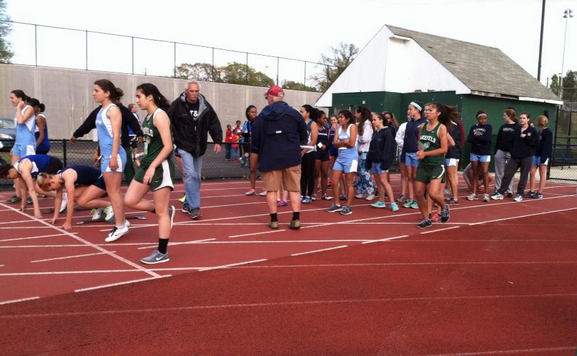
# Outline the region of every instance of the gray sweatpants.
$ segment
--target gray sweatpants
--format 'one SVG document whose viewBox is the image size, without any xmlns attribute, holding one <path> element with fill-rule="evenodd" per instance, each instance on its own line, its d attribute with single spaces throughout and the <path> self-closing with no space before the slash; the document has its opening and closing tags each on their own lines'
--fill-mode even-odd
<svg viewBox="0 0 577 356">
<path fill-rule="evenodd" d="M 495 163 L 494 165 L 495 169 L 495 193 L 500 189 L 502 180 L 505 172 L 505 168 L 508 161 L 510 160 L 511 156 L 509 152 L 501 151 L 503 150 L 498 150 L 494 157 Z M 514 193 L 514 179 L 512 179 L 506 192 Z"/>
</svg>

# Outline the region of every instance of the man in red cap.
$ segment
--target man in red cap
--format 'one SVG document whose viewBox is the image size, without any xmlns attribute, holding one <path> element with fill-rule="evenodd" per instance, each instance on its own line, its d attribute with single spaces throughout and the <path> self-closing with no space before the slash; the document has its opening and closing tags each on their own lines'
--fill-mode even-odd
<svg viewBox="0 0 577 356">
<path fill-rule="evenodd" d="M 277 85 L 272 85 L 264 95 L 268 104 L 261 112 L 253 124 L 252 139 L 252 146 L 253 152 L 257 153 L 259 158 L 259 168 L 262 173 L 264 188 L 267 192 L 267 203 L 271 217 L 270 228 L 278 230 L 277 207 L 277 193 L 282 187 L 289 192 L 293 216 L 288 228 L 295 229 L 300 229 L 300 199 L 301 153 L 300 143 L 306 144 L 307 136 L 306 125 L 303 118 L 298 111 L 284 102 L 284 93 L 282 88 Z"/>
</svg>

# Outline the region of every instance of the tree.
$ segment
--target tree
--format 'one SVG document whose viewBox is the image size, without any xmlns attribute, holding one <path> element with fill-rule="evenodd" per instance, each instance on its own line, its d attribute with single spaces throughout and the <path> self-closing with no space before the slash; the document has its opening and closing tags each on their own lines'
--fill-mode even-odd
<svg viewBox="0 0 577 356">
<path fill-rule="evenodd" d="M 13 53 L 10 49 L 10 45 L 6 38 L 11 31 L 11 27 L 10 18 L 6 13 L 5 9 L 6 5 L 4 0 L 0 0 L 0 63 L 10 63 Z"/>
<path fill-rule="evenodd" d="M 293 81 L 288 81 L 284 80 L 282 84 L 282 88 L 285 89 L 300 90 L 316 92 L 318 91 L 318 89 L 314 87 L 307 86 L 301 83 Z"/>
<path fill-rule="evenodd" d="M 354 44 L 341 43 L 337 48 L 331 46 L 329 55 L 321 54 L 321 62 L 323 65 L 323 69 L 319 74 L 311 76 L 313 80 L 320 87 L 323 92 L 329 88 L 351 63 L 356 55 L 358 54 L 359 50 Z"/>
<path fill-rule="evenodd" d="M 273 80 L 265 74 L 257 71 L 248 65 L 236 62 L 231 62 L 233 63 L 228 63 L 228 65 L 224 67 L 219 67 L 222 71 L 222 78 L 225 83 L 242 84 L 246 85 L 261 86 L 270 86 L 274 84 Z"/>
<path fill-rule="evenodd" d="M 176 78 L 185 79 L 192 79 L 200 81 L 205 81 L 222 82 L 221 75 L 222 74 L 220 68 L 214 66 L 208 63 L 197 63 L 193 64 L 187 63 L 183 63 L 179 66 L 175 67 L 174 71 Z"/>
<path fill-rule="evenodd" d="M 562 79 L 563 92 L 562 96 L 562 100 L 566 102 L 577 102 L 577 71 L 573 71 L 569 70 Z M 552 78 L 550 88 L 556 95 L 560 95 L 561 90 L 560 83 L 560 78 L 555 74 Z"/>
</svg>

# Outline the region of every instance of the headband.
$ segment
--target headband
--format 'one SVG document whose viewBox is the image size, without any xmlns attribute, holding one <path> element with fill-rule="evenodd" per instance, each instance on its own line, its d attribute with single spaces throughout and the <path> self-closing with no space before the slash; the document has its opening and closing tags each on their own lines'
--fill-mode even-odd
<svg viewBox="0 0 577 356">
<path fill-rule="evenodd" d="M 416 103 L 414 102 L 412 102 L 408 105 L 411 105 L 418 109 L 420 111 L 422 111 L 422 107 Z"/>
<path fill-rule="evenodd" d="M 478 119 L 483 116 L 486 117 L 487 117 L 487 114 L 483 113 L 480 113 L 476 118 Z"/>
</svg>

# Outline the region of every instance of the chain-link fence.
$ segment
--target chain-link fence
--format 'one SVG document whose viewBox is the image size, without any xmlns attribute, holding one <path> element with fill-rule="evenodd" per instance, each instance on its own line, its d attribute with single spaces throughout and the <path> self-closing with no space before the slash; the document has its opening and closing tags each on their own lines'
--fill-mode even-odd
<svg viewBox="0 0 577 356">
<path fill-rule="evenodd" d="M 549 168 L 548 175 L 549 179 L 577 181 L 577 102 L 572 102 L 566 101 L 563 106 L 559 107 L 557 113 L 557 118 L 555 126 L 555 133 L 553 145 L 553 152 Z M 564 88 L 564 92 L 571 97 L 573 93 L 577 93 L 577 88 L 571 89 Z"/>
<path fill-rule="evenodd" d="M 224 146 L 220 154 L 215 154 L 213 144 L 209 143 L 206 153 L 203 157 L 202 168 L 202 175 L 203 179 L 219 179 L 246 178 L 249 174 L 248 160 L 243 167 L 243 160 L 238 159 L 232 160 L 226 160 Z M 64 166 L 73 165 L 83 165 L 94 166 L 94 153 L 98 143 L 86 140 L 80 141 L 75 144 L 71 144 L 68 140 L 50 140 L 50 155 L 56 157 L 62 160 Z M 13 182 L 5 179 L 0 179 L 0 190 L 11 189 Z M 5 162 L 10 162 L 10 151 L 2 151 L 0 156 Z M 182 178 L 180 170 L 176 169 L 176 179 L 181 180 Z M 139 151 L 142 152 L 142 147 L 139 147 Z"/>
</svg>

